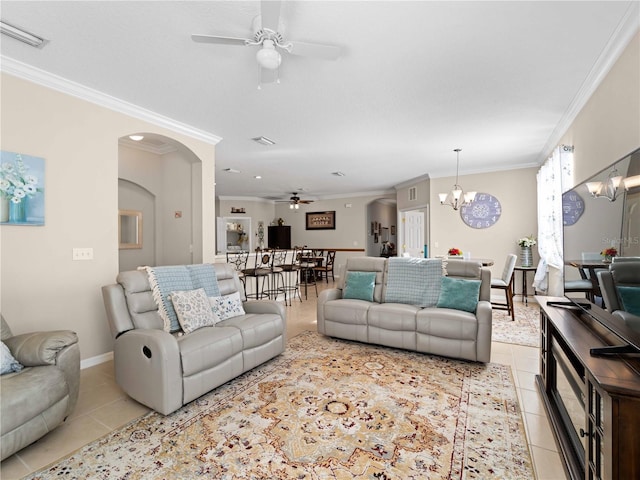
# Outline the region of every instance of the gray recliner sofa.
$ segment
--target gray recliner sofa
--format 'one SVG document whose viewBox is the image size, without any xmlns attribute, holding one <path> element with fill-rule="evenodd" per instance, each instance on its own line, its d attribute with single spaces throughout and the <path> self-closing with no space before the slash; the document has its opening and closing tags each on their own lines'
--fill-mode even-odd
<svg viewBox="0 0 640 480">
<path fill-rule="evenodd" d="M 317 331 L 328 336 L 388 346 L 444 356 L 489 363 L 491 351 L 492 311 L 490 300 L 491 273 L 477 262 L 457 260 L 446 264 L 447 276 L 455 278 L 481 280 L 478 303 L 474 313 L 450 308 L 429 307 L 423 308 L 411 304 L 385 302 L 388 276 L 388 259 L 373 257 L 352 257 L 347 260 L 345 271 L 341 276 L 338 288 L 325 290 L 320 293 L 317 306 Z M 346 278 L 349 272 L 376 272 L 373 301 L 342 298 Z"/>
<path fill-rule="evenodd" d="M 34 442 L 61 424 L 73 412 L 78 399 L 80 376 L 80 355 L 77 334 L 69 330 L 33 332 L 21 334 L 14 336 L 4 318 L 0 316 L 1 326 L 1 338 L 15 359 L 25 367 L 21 370 L 0 376 L 0 401 L 1 461 Z"/>
<path fill-rule="evenodd" d="M 631 287 L 636 289 L 640 289 L 640 258 L 636 257 L 623 257 L 617 259 L 610 265 L 608 270 L 604 270 L 597 272 L 598 281 L 606 310 L 610 312 L 615 316 L 620 318 L 628 325 L 636 331 L 640 331 L 640 316 L 625 310 L 623 302 L 620 296 L 619 287 Z"/>
<path fill-rule="evenodd" d="M 117 276 L 117 283 L 102 288 L 107 316 L 114 340 L 115 381 L 130 397 L 162 414 L 166 415 L 224 383 L 282 353 L 286 345 L 286 327 L 284 306 L 274 301 L 266 300 L 245 301 L 243 288 L 236 271 L 228 264 L 214 264 L 220 295 L 226 295 L 239 292 L 242 298 L 245 314 L 224 320 L 211 327 L 204 327 L 187 334 L 166 332 L 153 296 L 147 273 L 141 270 L 122 272 Z"/>
</svg>

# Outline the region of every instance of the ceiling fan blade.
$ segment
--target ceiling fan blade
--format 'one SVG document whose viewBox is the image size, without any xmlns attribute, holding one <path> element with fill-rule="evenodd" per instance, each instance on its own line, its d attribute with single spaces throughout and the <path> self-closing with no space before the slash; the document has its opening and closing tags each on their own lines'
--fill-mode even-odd
<svg viewBox="0 0 640 480">
<path fill-rule="evenodd" d="M 247 42 L 251 42 L 251 40 L 241 38 L 220 36 L 210 35 L 196 34 L 192 34 L 191 37 L 193 41 L 200 43 L 226 44 L 229 45 L 239 45 L 243 46 L 247 45 Z"/>
<path fill-rule="evenodd" d="M 330 45 L 316 44 L 301 42 L 291 42 L 291 49 L 289 53 L 300 56 L 305 56 L 333 60 L 337 59 L 341 54 L 341 47 Z"/>
<path fill-rule="evenodd" d="M 309 204 L 314 202 L 314 200 L 299 200 L 298 203 L 303 204 Z"/>
<path fill-rule="evenodd" d="M 261 9 L 262 29 L 266 28 L 276 32 L 278 31 L 281 4 L 281 0 L 261 0 Z"/>
</svg>

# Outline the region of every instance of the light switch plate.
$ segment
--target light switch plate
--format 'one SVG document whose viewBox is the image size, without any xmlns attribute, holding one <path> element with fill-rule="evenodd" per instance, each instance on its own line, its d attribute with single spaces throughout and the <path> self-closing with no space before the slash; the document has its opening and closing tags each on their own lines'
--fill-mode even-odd
<svg viewBox="0 0 640 480">
<path fill-rule="evenodd" d="M 74 261 L 79 260 L 93 260 L 93 248 L 73 248 L 73 259 Z"/>
</svg>

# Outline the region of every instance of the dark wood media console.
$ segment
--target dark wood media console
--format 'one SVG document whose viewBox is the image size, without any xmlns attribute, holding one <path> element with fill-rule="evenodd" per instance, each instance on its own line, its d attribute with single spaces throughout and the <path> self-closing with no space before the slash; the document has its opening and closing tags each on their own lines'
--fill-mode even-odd
<svg viewBox="0 0 640 480">
<path fill-rule="evenodd" d="M 564 465 L 566 476 L 572 480 L 613 479 L 640 479 L 640 355 L 591 356 L 590 349 L 619 344 L 619 340 L 590 316 L 578 310 L 549 306 L 546 302 L 567 300 L 563 298 L 537 296 L 541 311 L 541 341 L 540 374 L 536 378 Z M 599 316 L 610 314 L 592 304 L 593 311 Z"/>
</svg>

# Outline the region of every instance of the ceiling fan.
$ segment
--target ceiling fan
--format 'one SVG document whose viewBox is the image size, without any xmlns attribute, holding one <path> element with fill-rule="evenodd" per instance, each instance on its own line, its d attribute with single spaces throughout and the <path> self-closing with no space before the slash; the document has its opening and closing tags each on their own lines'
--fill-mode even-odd
<svg viewBox="0 0 640 480">
<path fill-rule="evenodd" d="M 292 209 L 299 209 L 299 205 L 302 204 L 309 204 L 313 202 L 315 200 L 304 200 L 297 196 L 297 192 L 292 192 L 292 198 L 291 196 L 289 200 L 278 200 L 275 202 L 288 202 L 289 204 L 289 208 Z"/>
<path fill-rule="evenodd" d="M 244 38 L 216 35 L 192 34 L 192 40 L 196 42 L 242 46 L 260 46 L 256 58 L 260 67 L 261 83 L 267 83 L 275 81 L 279 82 L 278 71 L 282 58 L 281 51 L 294 55 L 312 57 L 331 60 L 337 59 L 341 53 L 341 48 L 337 46 L 293 41 L 285 41 L 282 32 L 278 31 L 281 5 L 281 1 L 261 0 L 261 14 L 254 18 L 252 26 L 253 38 Z"/>
</svg>

